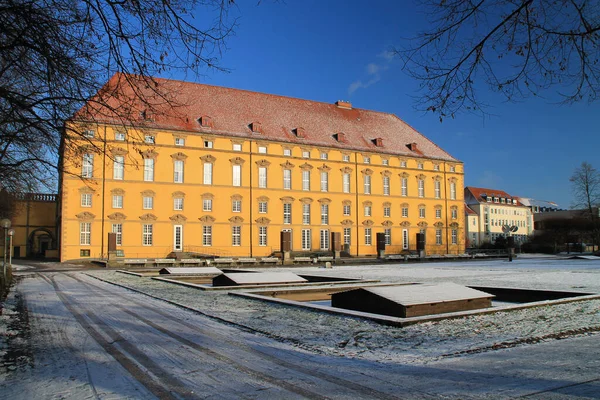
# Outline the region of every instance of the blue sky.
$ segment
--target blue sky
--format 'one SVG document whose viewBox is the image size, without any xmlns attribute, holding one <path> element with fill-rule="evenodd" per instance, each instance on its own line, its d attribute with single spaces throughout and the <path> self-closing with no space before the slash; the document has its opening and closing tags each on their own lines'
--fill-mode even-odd
<svg viewBox="0 0 600 400">
<path fill-rule="evenodd" d="M 507 103 L 499 95 L 482 93 L 493 107 L 487 110 L 494 115 L 484 118 L 469 114 L 460 114 L 454 119 L 446 119 L 441 123 L 436 115 L 415 110 L 413 99 L 419 85 L 401 70 L 399 60 L 388 57 L 389 48 L 402 45 L 404 40 L 427 28 L 427 20 L 411 0 L 397 2 L 373 0 L 367 2 L 332 0 L 306 0 L 293 2 L 247 1 L 238 2 L 239 25 L 221 59 L 221 65 L 232 70 L 228 73 L 209 71 L 198 82 L 332 103 L 339 99 L 350 100 L 355 107 L 394 113 L 448 152 L 465 163 L 465 185 L 501 189 L 513 195 L 554 201 L 564 208 L 569 208 L 572 201 L 569 177 L 584 160 L 600 169 L 599 103 L 592 104 L 582 103 L 570 106 L 560 105 L 552 98 L 533 98 L 517 103 Z"/>
</svg>

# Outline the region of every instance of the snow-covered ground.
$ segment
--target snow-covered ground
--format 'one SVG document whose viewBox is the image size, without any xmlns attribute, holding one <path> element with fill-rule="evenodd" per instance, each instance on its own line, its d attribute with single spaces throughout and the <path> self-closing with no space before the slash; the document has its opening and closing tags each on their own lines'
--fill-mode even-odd
<svg viewBox="0 0 600 400">
<path fill-rule="evenodd" d="M 424 363 L 453 355 L 538 342 L 558 337 L 570 336 L 577 333 L 592 334 L 600 330 L 600 300 L 580 302 L 426 323 L 402 328 L 390 327 L 363 320 L 239 298 L 220 292 L 209 292 L 153 280 L 111 272 L 102 271 L 90 273 L 98 278 L 136 289 L 145 293 L 196 309 L 208 315 L 222 319 L 318 353 L 371 360 L 407 363 Z M 293 268 L 294 272 L 369 279 L 378 279 L 383 282 L 453 282 L 466 285 L 562 290 L 592 293 L 600 293 L 600 261 L 547 258 L 520 259 L 510 262 L 502 260 L 416 264 L 345 266 L 331 268 L 307 267 Z M 284 267 L 268 271 L 290 270 Z"/>
<path fill-rule="evenodd" d="M 192 398 L 196 397 L 243 398 L 438 398 L 500 398 L 527 396 L 540 399 L 569 397 L 597 398 L 600 391 L 600 351 L 597 346 L 600 329 L 600 299 L 425 323 L 402 328 L 390 327 L 359 319 L 230 296 L 226 292 L 206 291 L 110 271 L 33 272 L 26 267 L 19 268 L 22 279 L 10 296 L 0 322 L 2 339 L 3 361 L 0 367 L 0 398 Z M 294 268 L 292 272 L 375 279 L 387 282 L 452 282 L 468 285 L 560 290 L 600 293 L 600 260 L 567 260 L 552 258 L 520 258 L 511 263 L 502 260 L 416 264 L 341 266 L 328 269 L 313 267 Z M 166 303 L 162 299 L 195 310 L 191 312 Z"/>
</svg>

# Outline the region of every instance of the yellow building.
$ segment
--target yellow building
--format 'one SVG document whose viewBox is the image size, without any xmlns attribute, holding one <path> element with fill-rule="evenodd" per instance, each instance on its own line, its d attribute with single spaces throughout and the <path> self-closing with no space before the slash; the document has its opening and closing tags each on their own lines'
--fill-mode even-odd
<svg viewBox="0 0 600 400">
<path fill-rule="evenodd" d="M 387 254 L 416 250 L 416 233 L 426 232 L 428 254 L 462 253 L 464 249 L 463 164 L 448 154 L 394 115 L 355 108 L 348 102 L 323 103 L 213 86 L 157 79 L 159 89 L 176 100 L 177 105 L 158 105 L 151 110 L 130 111 L 127 125 L 112 111 L 125 109 L 123 96 L 108 101 L 112 109 L 83 109 L 69 122 L 66 129 L 82 132 L 84 136 L 66 142 L 64 157 L 65 174 L 61 176 L 61 260 L 107 256 L 107 233 L 117 232 L 118 255 L 130 258 L 163 257 L 173 251 L 184 251 L 223 256 L 266 256 L 280 250 L 280 232 L 292 231 L 292 251 L 330 250 L 331 232 L 340 232 L 345 249 L 352 255 L 376 255 L 376 233 L 386 233 Z M 108 93 L 123 79 L 123 75 L 115 75 L 102 93 Z"/>
</svg>

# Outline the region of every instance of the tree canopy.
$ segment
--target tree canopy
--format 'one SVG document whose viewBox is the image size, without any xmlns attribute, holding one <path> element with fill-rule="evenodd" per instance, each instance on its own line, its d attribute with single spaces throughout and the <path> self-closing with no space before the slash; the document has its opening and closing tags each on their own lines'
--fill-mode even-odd
<svg viewBox="0 0 600 400">
<path fill-rule="evenodd" d="M 481 92 L 487 90 L 498 92 L 507 100 L 519 100 L 529 96 L 544 96 L 551 92 L 560 94 L 563 102 L 596 101 L 600 92 L 600 2 L 596 0 L 421 0 L 422 8 L 428 14 L 431 28 L 413 38 L 406 46 L 394 50 L 403 59 L 405 70 L 420 83 L 421 90 L 417 97 L 417 107 L 438 114 L 441 120 L 463 111 L 485 113 L 486 105 Z"/>
<path fill-rule="evenodd" d="M 221 68 L 218 62 L 228 36 L 232 34 L 236 21 L 229 13 L 233 0 L 0 0 L 0 189 L 16 192 L 54 185 L 60 144 L 64 135 L 79 135 L 79 132 L 65 132 L 65 121 L 89 100 L 115 72 L 123 72 L 122 79 L 147 79 L 147 85 L 152 86 L 152 76 L 180 69 L 188 73 L 199 75 L 207 68 Z"/>
</svg>

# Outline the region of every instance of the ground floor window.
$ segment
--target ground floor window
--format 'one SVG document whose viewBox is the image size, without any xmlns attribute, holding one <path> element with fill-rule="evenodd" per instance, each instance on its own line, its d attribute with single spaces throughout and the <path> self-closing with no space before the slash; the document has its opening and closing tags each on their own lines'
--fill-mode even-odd
<svg viewBox="0 0 600 400">
<path fill-rule="evenodd" d="M 320 233 L 320 249 L 323 250 L 329 250 L 329 230 L 321 230 Z"/>
<path fill-rule="evenodd" d="M 80 224 L 80 245 L 90 245 L 91 243 L 91 223 L 89 222 L 83 222 L 81 223 Z"/>
<path fill-rule="evenodd" d="M 311 250 L 312 246 L 311 245 L 311 230 L 309 229 L 303 229 L 302 232 L 302 250 Z"/>
<path fill-rule="evenodd" d="M 121 246 L 122 244 L 122 224 L 120 223 L 116 224 L 112 224 L 112 232 L 116 234 L 116 244 L 117 246 Z"/>
<path fill-rule="evenodd" d="M 440 229 L 436 229 L 436 245 L 442 245 L 442 230 Z"/>
<path fill-rule="evenodd" d="M 403 249 L 405 250 L 409 248 L 409 240 L 408 229 L 403 229 L 402 231 L 403 245 Z"/>
<path fill-rule="evenodd" d="M 351 243 L 351 228 L 344 228 L 343 232 L 344 236 L 344 244 L 346 245 L 350 245 Z"/>
<path fill-rule="evenodd" d="M 241 244 L 241 226 L 232 226 L 232 246 L 240 246 Z"/>
<path fill-rule="evenodd" d="M 385 240 L 385 244 L 387 245 L 391 245 L 391 229 L 387 228 L 385 229 L 384 230 Z"/>
<path fill-rule="evenodd" d="M 212 226 L 208 225 L 204 225 L 206 226 L 203 226 L 203 235 L 202 240 L 203 246 L 212 246 Z"/>
<path fill-rule="evenodd" d="M 257 229 L 259 229 L 259 246 L 266 246 L 267 244 L 267 227 L 265 226 L 261 226 Z"/>
<path fill-rule="evenodd" d="M 451 243 L 455 245 L 457 242 L 458 233 L 456 229 L 452 229 L 451 234 Z"/>
<path fill-rule="evenodd" d="M 143 227 L 143 245 L 146 246 L 152 246 L 153 242 L 153 225 L 151 224 L 144 224 Z"/>
<path fill-rule="evenodd" d="M 365 241 L 365 245 L 372 245 L 372 232 L 371 228 L 365 228 L 364 237 Z"/>
</svg>

